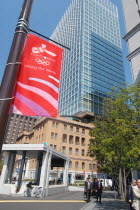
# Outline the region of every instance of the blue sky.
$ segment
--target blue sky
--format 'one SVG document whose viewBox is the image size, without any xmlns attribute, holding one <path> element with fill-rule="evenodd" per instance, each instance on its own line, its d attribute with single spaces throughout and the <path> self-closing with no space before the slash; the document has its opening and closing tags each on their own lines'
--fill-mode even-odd
<svg viewBox="0 0 140 210">
<path fill-rule="evenodd" d="M 34 0 L 31 14 L 30 19 L 30 28 L 44 35 L 49 37 L 52 33 L 71 1 L 72 0 Z M 9 52 L 13 37 L 15 28 L 20 11 L 23 1 L 24 0 L 2 0 L 0 6 L 0 26 L 1 31 L 0 40 L 0 83 L 2 79 L 2 78 Z M 122 40 L 123 49 L 124 65 L 125 69 L 126 81 L 129 84 L 133 83 L 132 82 L 130 68 L 129 63 L 125 57 L 127 54 L 127 47 L 126 42 Z M 117 6 L 119 10 L 119 14 L 121 30 L 121 36 L 125 35 L 123 20 L 121 5 L 121 0 L 109 0 L 112 2 L 117 5 Z"/>
</svg>

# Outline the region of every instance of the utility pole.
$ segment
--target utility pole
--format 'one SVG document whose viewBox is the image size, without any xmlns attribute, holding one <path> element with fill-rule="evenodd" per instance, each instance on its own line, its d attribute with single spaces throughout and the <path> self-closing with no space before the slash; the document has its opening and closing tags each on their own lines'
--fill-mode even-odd
<svg viewBox="0 0 140 210">
<path fill-rule="evenodd" d="M 12 98 L 15 85 L 17 78 L 18 69 L 20 64 L 20 61 L 24 46 L 26 38 L 28 33 L 29 23 L 29 19 L 32 6 L 33 0 L 24 0 L 20 14 L 15 31 L 15 32 L 9 55 L 6 66 L 4 74 L 1 85 L 0 94 L 0 154 L 1 152 L 2 146 L 6 129 L 8 119 L 8 115 L 10 102 Z"/>
</svg>

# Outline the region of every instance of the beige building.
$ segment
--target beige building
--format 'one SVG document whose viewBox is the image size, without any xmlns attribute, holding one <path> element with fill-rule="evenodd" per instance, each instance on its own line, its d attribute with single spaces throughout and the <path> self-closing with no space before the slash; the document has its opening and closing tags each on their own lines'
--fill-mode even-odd
<svg viewBox="0 0 140 210">
<path fill-rule="evenodd" d="M 57 118 L 41 118 L 36 124 L 31 132 L 24 132 L 20 134 L 17 140 L 17 143 L 30 144 L 41 144 L 45 143 L 49 145 L 58 151 L 70 157 L 71 161 L 69 167 L 69 179 L 73 184 L 75 180 L 85 180 L 89 176 L 97 177 L 97 166 L 96 161 L 92 158 L 87 156 L 89 140 L 90 136 L 89 135 L 89 131 L 93 126 L 93 124 L 87 124 L 59 117 Z M 29 164 L 29 168 L 27 178 L 34 178 L 36 166 L 36 160 L 32 159 Z M 62 178 L 62 170 L 64 169 L 58 168 L 53 168 L 51 171 L 51 175 L 50 179 L 52 180 L 58 178 Z"/>
</svg>

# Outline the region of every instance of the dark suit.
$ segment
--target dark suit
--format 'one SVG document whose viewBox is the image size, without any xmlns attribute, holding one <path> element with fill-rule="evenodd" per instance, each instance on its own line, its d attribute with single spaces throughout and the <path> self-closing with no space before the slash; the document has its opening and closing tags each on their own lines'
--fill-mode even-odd
<svg viewBox="0 0 140 210">
<path fill-rule="evenodd" d="M 92 196 L 96 196 L 96 182 L 95 180 L 92 184 L 92 188 L 93 186 L 92 191 Z"/>
<path fill-rule="evenodd" d="M 101 203 L 101 197 L 103 186 L 102 187 L 102 182 L 101 181 L 97 181 L 95 184 L 96 196 L 97 202 L 99 198 L 99 202 Z"/>
<path fill-rule="evenodd" d="M 134 195 L 133 192 L 132 185 L 129 185 L 128 188 L 128 201 L 131 200 L 130 204 L 129 202 L 130 206 L 130 210 L 133 210 L 134 208 L 133 209 L 132 204 L 134 199 Z"/>
<path fill-rule="evenodd" d="M 128 200 L 129 200 L 133 201 L 134 198 L 132 186 L 130 185 L 129 184 L 128 191 Z"/>
<path fill-rule="evenodd" d="M 85 190 L 85 187 L 84 188 L 84 197 L 87 197 L 87 194 Z M 86 182 L 85 180 L 84 187 L 86 184 L 87 180 Z"/>
<path fill-rule="evenodd" d="M 90 200 L 91 193 L 92 187 L 92 183 L 87 181 L 85 183 L 85 191 L 87 198 L 88 203 Z"/>
</svg>

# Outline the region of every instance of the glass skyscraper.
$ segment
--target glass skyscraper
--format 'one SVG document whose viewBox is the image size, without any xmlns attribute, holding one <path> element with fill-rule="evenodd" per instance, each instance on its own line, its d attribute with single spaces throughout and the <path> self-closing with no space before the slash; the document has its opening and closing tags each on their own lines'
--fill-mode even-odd
<svg viewBox="0 0 140 210">
<path fill-rule="evenodd" d="M 122 53 L 118 14 L 117 7 L 108 0 L 73 0 L 50 38 L 70 48 L 71 50 L 64 49 L 59 96 L 59 115 L 66 115 L 70 116 L 80 112 L 88 111 L 97 114 L 103 114 L 103 100 L 111 90 L 112 87 L 116 86 L 119 90 L 125 81 Z"/>
</svg>

